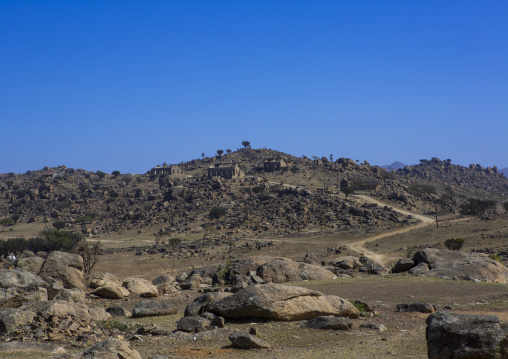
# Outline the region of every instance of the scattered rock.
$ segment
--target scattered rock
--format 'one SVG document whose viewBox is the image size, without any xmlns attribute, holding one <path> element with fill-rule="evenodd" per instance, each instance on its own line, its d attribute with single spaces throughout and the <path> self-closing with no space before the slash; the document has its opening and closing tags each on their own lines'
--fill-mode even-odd
<svg viewBox="0 0 508 359">
<path fill-rule="evenodd" d="M 177 326 L 177 330 L 187 332 L 200 332 L 208 329 L 212 325 L 211 321 L 205 318 L 196 316 L 184 316 L 178 321 Z"/>
<path fill-rule="evenodd" d="M 123 280 L 123 285 L 130 293 L 144 297 L 149 298 L 158 296 L 158 291 L 156 287 L 149 281 L 141 278 L 127 278 Z"/>
<path fill-rule="evenodd" d="M 296 282 L 304 280 L 329 280 L 338 278 L 334 273 L 319 266 L 305 263 L 298 263 L 286 258 L 279 258 L 275 260 L 264 264 L 257 269 L 257 273 L 265 282 L 274 283 Z"/>
<path fill-rule="evenodd" d="M 110 338 L 98 344 L 97 344 L 86 350 L 81 353 L 80 358 L 87 359 L 97 358 L 98 359 L 142 359 L 141 355 L 134 349 L 131 348 L 127 342 L 122 339 L 116 338 Z"/>
<path fill-rule="evenodd" d="M 129 291 L 125 288 L 121 286 L 104 286 L 98 288 L 91 293 L 102 297 L 113 299 L 122 299 L 125 297 L 129 296 Z"/>
<path fill-rule="evenodd" d="M 54 251 L 50 253 L 41 269 L 39 275 L 46 281 L 50 278 L 58 279 L 62 281 L 64 288 L 70 289 L 74 288 L 85 289 L 85 283 L 83 269 L 83 261 L 82 257 L 76 254 L 65 253 L 65 252 Z"/>
<path fill-rule="evenodd" d="M 148 300 L 137 303 L 133 310 L 132 317 L 137 318 L 151 316 L 155 316 L 175 314 L 177 313 L 177 309 L 168 303 L 162 301 Z"/>
<path fill-rule="evenodd" d="M 302 328 L 327 329 L 336 330 L 351 330 L 352 326 L 352 322 L 349 318 L 345 317 L 325 316 L 320 316 L 304 322 L 299 326 Z"/>
<path fill-rule="evenodd" d="M 365 323 L 360 325 L 360 328 L 364 328 L 374 330 L 381 332 L 383 332 L 387 330 L 386 326 L 382 324 L 372 323 Z"/>
<path fill-rule="evenodd" d="M 94 289 L 102 287 L 121 287 L 123 283 L 121 279 L 115 275 L 111 273 L 107 272 L 98 272 L 93 275 L 91 280 L 90 281 L 90 288 Z"/>
<path fill-rule="evenodd" d="M 433 313 L 435 310 L 435 306 L 429 303 L 403 303 L 397 305 L 397 311 L 400 312 L 414 312 L 429 313 Z"/>
<path fill-rule="evenodd" d="M 408 271 L 415 266 L 415 263 L 413 259 L 409 258 L 402 258 L 394 265 L 392 269 L 392 273 L 400 273 Z"/>
<path fill-rule="evenodd" d="M 107 312 L 113 316 L 123 316 L 127 317 L 131 316 L 131 313 L 124 308 L 120 306 L 111 306 L 106 309 L 106 313 Z"/>
<path fill-rule="evenodd" d="M 229 338 L 232 347 L 240 349 L 251 349 L 270 348 L 270 345 L 266 342 L 255 336 L 248 333 L 239 333 L 235 332 L 230 335 Z"/>
</svg>

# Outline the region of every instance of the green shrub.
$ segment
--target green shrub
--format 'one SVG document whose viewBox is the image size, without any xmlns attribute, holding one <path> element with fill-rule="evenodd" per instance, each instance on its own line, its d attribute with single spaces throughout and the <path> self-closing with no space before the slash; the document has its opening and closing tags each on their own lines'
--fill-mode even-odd
<svg viewBox="0 0 508 359">
<path fill-rule="evenodd" d="M 96 175 L 101 179 L 105 178 L 106 174 L 106 173 L 103 172 L 99 170 L 99 171 L 96 172 Z"/>
<path fill-rule="evenodd" d="M 62 230 L 66 226 L 66 222 L 64 221 L 54 221 L 56 222 L 52 222 L 54 223 L 52 224 L 54 228 L 58 230 Z"/>
<path fill-rule="evenodd" d="M 460 207 L 460 213 L 464 215 L 469 215 L 478 216 L 483 214 L 486 210 L 495 206 L 497 201 L 491 200 L 483 200 L 470 198 L 467 202 Z"/>
<path fill-rule="evenodd" d="M 449 250 L 460 250 L 462 247 L 464 243 L 464 239 L 460 238 L 450 238 L 445 241 L 444 244 Z"/>
<path fill-rule="evenodd" d="M 74 220 L 74 223 L 78 224 L 89 223 L 93 222 L 94 218 L 90 216 L 86 215 L 85 216 L 79 217 Z"/>
<path fill-rule="evenodd" d="M 225 216 L 227 209 L 219 206 L 220 207 L 215 207 L 210 210 L 209 216 L 210 220 L 214 220 L 218 221 L 221 217 Z"/>
</svg>

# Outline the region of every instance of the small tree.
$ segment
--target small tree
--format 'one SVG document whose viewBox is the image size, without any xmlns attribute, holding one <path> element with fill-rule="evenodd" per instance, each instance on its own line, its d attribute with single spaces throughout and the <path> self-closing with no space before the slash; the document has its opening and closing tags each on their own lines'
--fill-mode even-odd
<svg viewBox="0 0 508 359">
<path fill-rule="evenodd" d="M 204 232 L 202 240 L 204 247 L 205 241 L 205 240 L 207 236 L 217 232 L 217 230 L 215 226 L 209 223 L 208 223 L 203 226 Z"/>
<path fill-rule="evenodd" d="M 351 187 L 344 187 L 344 188 L 340 190 L 345 194 L 345 195 L 347 199 L 349 195 L 354 194 L 354 189 Z"/>
<path fill-rule="evenodd" d="M 248 141 L 242 141 L 242 146 L 243 144 L 244 148 L 250 148 L 250 142 Z"/>
<path fill-rule="evenodd" d="M 4 219 L 0 219 L 0 224 L 2 227 L 2 233 L 4 230 L 5 226 L 10 226 L 15 224 L 15 221 L 11 218 L 2 218 Z"/>
<path fill-rule="evenodd" d="M 93 242 L 93 244 L 87 241 L 86 239 L 82 239 L 77 245 L 75 249 L 75 252 L 80 255 L 83 259 L 83 269 L 84 273 L 89 274 L 98 261 L 99 257 L 102 247 L 101 243 L 98 241 Z"/>
<path fill-rule="evenodd" d="M 460 238 L 450 238 L 445 241 L 444 244 L 449 250 L 460 250 L 462 247 L 464 243 L 464 239 Z"/>
<path fill-rule="evenodd" d="M 227 212 L 226 208 L 218 206 L 211 209 L 209 215 L 210 220 L 214 220 L 217 222 L 221 217 L 225 216 L 226 212 Z"/>
<path fill-rule="evenodd" d="M 106 175 L 107 174 L 103 172 L 99 170 L 99 171 L 96 172 L 96 174 L 100 179 L 104 179 Z"/>
<path fill-rule="evenodd" d="M 120 174 L 120 171 L 115 170 L 115 171 L 112 172 L 112 175 L 115 177 L 113 178 L 117 178 Z"/>
<path fill-rule="evenodd" d="M 225 152 L 222 150 L 217 150 L 217 153 L 220 159 L 222 156 L 222 154 Z"/>
<path fill-rule="evenodd" d="M 52 222 L 54 223 L 52 224 L 55 229 L 60 230 L 64 229 L 66 225 L 66 222 L 64 221 L 54 221 L 56 222 Z"/>
<path fill-rule="evenodd" d="M 166 230 L 164 229 L 158 229 L 160 230 L 156 232 L 151 235 L 154 236 L 155 243 L 156 247 L 158 247 L 160 242 L 161 238 L 167 235 L 168 234 Z"/>
<path fill-rule="evenodd" d="M 201 156 L 203 159 L 205 157 L 205 153 L 202 153 Z"/>
<path fill-rule="evenodd" d="M 300 169 L 296 166 L 292 166 L 290 170 L 293 175 L 294 176 L 299 170 Z"/>
<path fill-rule="evenodd" d="M 331 155 L 329 156 L 330 162 L 333 162 L 333 154 L 329 154 Z"/>
<path fill-rule="evenodd" d="M 228 154 L 230 154 L 232 152 L 231 149 L 227 149 L 226 152 Z"/>
<path fill-rule="evenodd" d="M 182 241 L 182 239 L 177 237 L 173 237 L 168 240 L 168 245 L 174 250 L 179 246 Z"/>
</svg>

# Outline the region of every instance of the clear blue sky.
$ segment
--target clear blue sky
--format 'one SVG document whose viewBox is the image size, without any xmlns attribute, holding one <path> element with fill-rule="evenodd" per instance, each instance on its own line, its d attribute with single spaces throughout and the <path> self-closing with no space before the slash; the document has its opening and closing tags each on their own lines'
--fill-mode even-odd
<svg viewBox="0 0 508 359">
<path fill-rule="evenodd" d="M 156 164 L 181 162 L 227 149 L 236 150 L 245 139 L 255 148 L 266 147 L 295 155 L 347 157 L 381 165 L 397 160 L 410 164 L 436 156 L 463 165 L 478 163 L 488 166 L 508 167 L 508 1 L 376 1 L 261 1 L 62 1 L 4 1 L 0 1 L 0 172 L 23 172 L 57 165 L 94 170 L 143 173 Z"/>
</svg>

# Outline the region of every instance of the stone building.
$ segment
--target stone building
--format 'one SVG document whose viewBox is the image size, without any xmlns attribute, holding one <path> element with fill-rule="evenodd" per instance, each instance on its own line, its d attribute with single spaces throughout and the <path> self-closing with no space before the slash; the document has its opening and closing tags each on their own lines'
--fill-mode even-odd
<svg viewBox="0 0 508 359">
<path fill-rule="evenodd" d="M 179 167 L 175 165 L 171 165 L 167 166 L 165 162 L 162 167 L 158 165 L 150 170 L 148 173 L 149 173 L 150 177 L 153 177 L 165 175 L 177 177 L 180 177 L 185 176 L 185 172 Z"/>
<path fill-rule="evenodd" d="M 217 163 L 213 166 L 208 168 L 208 178 L 218 177 L 226 179 L 233 179 L 243 177 L 244 173 L 236 163 Z"/>
<path fill-rule="evenodd" d="M 264 162 L 264 171 L 267 172 L 271 172 L 280 171 L 282 167 L 287 167 L 287 162 L 283 159 L 271 159 Z"/>
<path fill-rule="evenodd" d="M 363 190 L 367 191 L 376 190 L 379 184 L 378 180 L 374 178 L 354 178 L 350 179 L 345 179 L 341 180 L 340 185 L 340 189 L 342 190 L 343 188 L 350 187 L 354 189 L 355 190 Z"/>
</svg>

